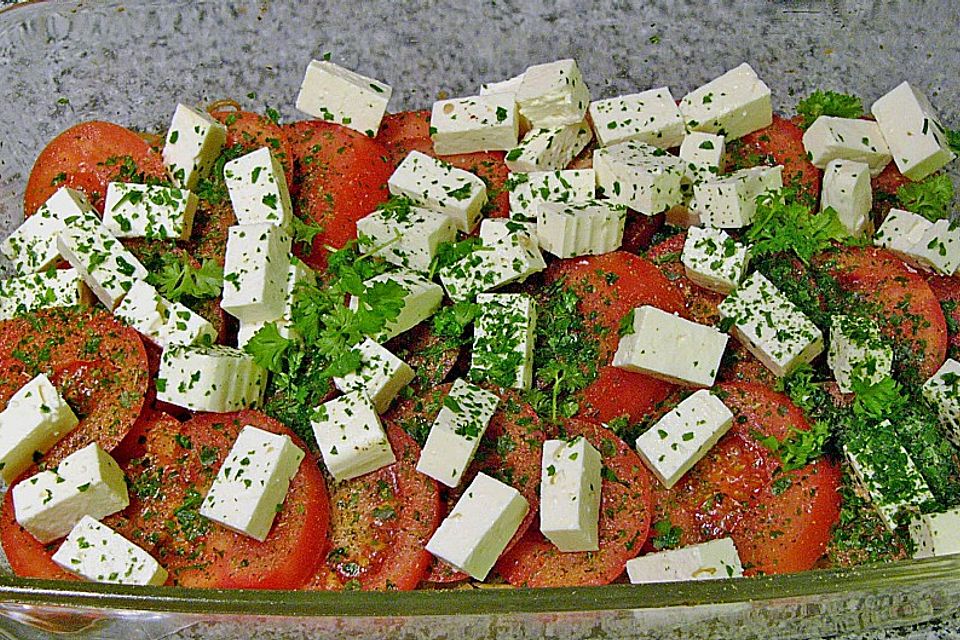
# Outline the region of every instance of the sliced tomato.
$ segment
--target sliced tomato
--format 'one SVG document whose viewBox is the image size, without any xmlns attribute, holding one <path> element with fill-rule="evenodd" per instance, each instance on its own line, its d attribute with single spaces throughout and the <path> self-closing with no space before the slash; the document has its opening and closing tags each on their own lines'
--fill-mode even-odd
<svg viewBox="0 0 960 640">
<path fill-rule="evenodd" d="M 415 150 L 433 156 L 433 144 L 429 134 L 431 111 L 426 110 L 407 111 L 390 114 L 386 114 L 382 120 L 380 130 L 375 139 L 390 150 L 393 163 L 397 166 L 411 151 Z"/>
<path fill-rule="evenodd" d="M 582 391 L 580 416 L 589 419 L 605 423 L 620 416 L 625 416 L 632 422 L 639 422 L 651 413 L 660 403 L 664 402 L 677 387 L 672 384 L 652 377 L 610 366 L 599 368 L 597 378 Z"/>
<path fill-rule="evenodd" d="M 107 184 L 113 181 L 130 181 L 143 177 L 167 180 L 168 176 L 160 155 L 139 135 L 121 126 L 107 122 L 91 121 L 74 126 L 61 133 L 46 146 L 35 162 L 25 190 L 24 209 L 27 216 L 31 215 L 62 185 L 84 192 L 95 207 L 102 211 Z"/>
<path fill-rule="evenodd" d="M 392 339 L 385 347 L 416 371 L 416 377 L 410 385 L 414 393 L 442 384 L 454 369 L 463 352 L 460 346 L 437 335 L 432 329 L 429 323 L 422 323 Z"/>
<path fill-rule="evenodd" d="M 783 166 L 783 182 L 785 186 L 795 186 L 815 202 L 819 199 L 821 176 L 821 172 L 810 161 L 803 143 L 803 131 L 795 122 L 774 114 L 772 124 L 764 129 L 748 134 L 739 140 L 728 145 L 729 155 L 736 166 L 743 167 L 768 164 Z"/>
<path fill-rule="evenodd" d="M 78 413 L 80 424 L 49 451 L 43 461 L 53 465 L 67 455 L 94 441 L 108 451 L 114 449 L 125 436 L 140 414 L 149 381 L 147 357 L 142 341 L 136 331 L 119 323 L 109 313 L 87 308 L 74 307 L 45 310 L 0 323 L 0 360 L 12 360 L 20 362 L 30 377 L 42 372 L 48 375 L 64 397 Z"/>
<path fill-rule="evenodd" d="M 545 539 L 536 527 L 532 527 L 514 547 L 502 555 L 496 566 L 498 573 L 514 586 L 535 587 L 588 586 L 608 584 L 623 573 L 626 561 L 638 554 L 648 535 L 651 519 L 651 477 L 637 454 L 611 431 L 589 421 L 571 420 L 562 425 L 567 437 L 583 436 L 600 452 L 606 469 L 602 482 L 598 551 L 563 553 Z"/>
<path fill-rule="evenodd" d="M 639 254 L 648 249 L 654 236 L 663 226 L 665 219 L 665 214 L 659 214 L 651 216 L 630 210 L 627 216 L 621 248 L 625 251 Z"/>
<path fill-rule="evenodd" d="M 929 286 L 939 301 L 945 317 L 948 336 L 948 349 L 950 357 L 957 358 L 960 354 L 960 277 L 954 276 L 941 276 L 929 273 L 926 278 Z"/>
<path fill-rule="evenodd" d="M 899 188 L 911 182 L 909 178 L 905 177 L 898 169 L 895 162 L 890 162 L 883 171 L 871 180 L 872 191 L 888 196 L 896 196 Z"/>
<path fill-rule="evenodd" d="M 600 340 L 600 365 L 608 363 L 615 352 L 619 341 L 619 329 L 621 321 L 633 308 L 644 305 L 651 305 L 669 312 L 686 314 L 683 295 L 650 260 L 622 251 L 617 251 L 601 255 L 557 261 L 551 264 L 547 272 L 547 282 L 553 282 L 563 278 L 566 286 L 573 289 L 579 297 L 579 309 L 586 321 L 594 326 L 594 333 Z"/>
<path fill-rule="evenodd" d="M 906 265 L 892 253 L 884 249 L 868 248 L 846 248 L 819 256 L 818 263 L 835 277 L 842 288 L 851 293 L 877 317 L 885 334 L 893 340 L 908 347 L 905 364 L 921 380 L 925 380 L 935 373 L 945 359 L 948 343 L 946 321 L 938 299 L 924 277 Z"/>
<path fill-rule="evenodd" d="M 209 114 L 227 127 L 226 147 L 238 145 L 246 152 L 251 152 L 263 147 L 269 148 L 272 155 L 281 163 L 289 189 L 294 187 L 294 172 L 293 159 L 287 137 L 282 127 L 267 116 L 256 113 L 231 109 L 215 109 Z"/>
<path fill-rule="evenodd" d="M 31 380 L 32 376 L 27 372 L 26 365 L 19 360 L 13 359 L 2 359 L 0 362 L 0 409 L 5 408 L 12 396 Z"/>
<path fill-rule="evenodd" d="M 690 319 L 702 324 L 716 326 L 720 321 L 718 306 L 724 296 L 719 293 L 706 289 L 692 282 L 686 275 L 685 268 L 681 261 L 682 252 L 686 237 L 686 233 L 682 232 L 668 238 L 651 247 L 646 253 L 646 258 L 656 264 L 671 283 L 683 294 Z"/>
</svg>

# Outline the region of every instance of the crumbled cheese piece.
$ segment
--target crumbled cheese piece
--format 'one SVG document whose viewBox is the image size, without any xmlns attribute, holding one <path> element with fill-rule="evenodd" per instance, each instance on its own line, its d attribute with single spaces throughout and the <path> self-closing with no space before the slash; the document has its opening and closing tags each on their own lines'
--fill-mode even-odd
<svg viewBox="0 0 960 640">
<path fill-rule="evenodd" d="M 507 188 L 509 192 L 510 218 L 519 222 L 536 223 L 539 202 L 575 203 L 588 201 L 595 198 L 596 186 L 596 172 L 592 169 L 543 171 L 524 173 L 512 173 L 507 182 Z"/>
<path fill-rule="evenodd" d="M 65 541 L 51 557 L 56 564 L 65 570 L 89 581 L 112 584 L 161 586 L 167 581 L 168 572 L 148 553 L 108 527 L 85 515 L 73 528 Z"/>
<path fill-rule="evenodd" d="M 693 185 L 693 197 L 689 205 L 690 209 L 698 214 L 703 225 L 718 228 L 742 228 L 752 223 L 756 210 L 756 198 L 765 192 L 782 188 L 782 165 L 771 167 L 754 167 L 737 171 L 731 174 L 720 177 L 709 177 Z"/>
<path fill-rule="evenodd" d="M 293 310 L 295 303 L 295 291 L 300 284 L 313 286 L 316 282 L 316 273 L 295 256 L 291 256 L 289 269 L 287 274 L 284 306 L 282 315 L 278 318 L 268 321 L 249 323 L 241 322 L 238 333 L 238 346 L 242 349 L 250 340 L 266 323 L 273 323 L 282 337 L 289 339 L 295 339 L 299 335 L 293 325 Z"/>
<path fill-rule="evenodd" d="M 50 268 L 45 271 L 0 281 L 0 320 L 7 320 L 22 314 L 42 309 L 92 304 L 93 297 L 89 289 L 76 269 L 56 269 Z"/>
<path fill-rule="evenodd" d="M 531 66 L 525 72 L 515 95 L 520 114 L 529 121 L 534 128 L 549 128 L 582 122 L 590 102 L 590 94 L 575 60 L 565 59 L 549 63 Z"/>
<path fill-rule="evenodd" d="M 749 256 L 747 248 L 742 244 L 736 241 L 721 229 L 689 227 L 681 255 L 681 260 L 688 278 L 697 285 L 724 294 L 728 294 L 737 287 L 746 272 Z"/>
<path fill-rule="evenodd" d="M 631 583 L 636 584 L 736 578 L 742 577 L 743 569 L 738 552 L 731 538 L 727 537 L 689 546 L 647 554 L 630 560 L 626 564 L 627 572 Z"/>
<path fill-rule="evenodd" d="M 23 275 L 34 273 L 45 270 L 54 265 L 60 257 L 57 241 L 58 235 L 65 227 L 66 221 L 87 218 L 95 219 L 97 214 L 83 193 L 66 187 L 60 187 L 34 214 L 29 217 L 7 238 L 0 245 L 0 250 L 6 258 L 10 260 L 16 273 Z"/>
<path fill-rule="evenodd" d="M 291 238 L 285 230 L 270 223 L 231 226 L 228 235 L 224 268 L 224 282 L 221 306 L 223 310 L 246 323 L 269 321 L 279 318 L 283 315 L 286 298 L 286 286 L 290 264 Z"/>
<path fill-rule="evenodd" d="M 293 210 L 283 166 L 267 147 L 262 147 L 254 151 L 228 162 L 224 166 L 224 180 L 238 224 L 242 225 L 264 223 L 269 223 L 288 228 L 293 216 Z"/>
<path fill-rule="evenodd" d="M 874 238 L 874 245 L 886 247 L 914 266 L 946 275 L 953 275 L 960 267 L 960 226 L 950 220 L 944 219 L 932 222 L 917 214 L 894 208 L 889 213 Z"/>
<path fill-rule="evenodd" d="M 386 207 L 378 209 L 356 222 L 358 237 L 367 239 L 371 247 L 376 249 L 375 254 L 398 266 L 420 272 L 428 271 L 433 260 L 436 257 L 440 244 L 455 241 L 457 229 L 452 218 L 443 213 L 403 203 L 395 207 Z"/>
<path fill-rule="evenodd" d="M 540 532 L 562 552 L 598 551 L 599 547 L 599 515 L 602 483 L 601 476 L 602 461 L 599 452 L 584 437 L 578 437 L 570 441 L 558 440 L 548 440 L 543 443 L 540 488 Z"/>
<path fill-rule="evenodd" d="M 517 233 L 501 239 L 488 246 L 482 246 L 453 264 L 441 270 L 439 275 L 448 296 L 455 301 L 468 300 L 479 293 L 495 290 L 510 283 L 524 280 L 529 276 L 546 268 L 542 255 L 535 241 L 525 234 Z"/>
<path fill-rule="evenodd" d="M 827 166 L 823 176 L 821 192 L 821 212 L 829 207 L 835 210 L 841 223 L 851 235 L 856 236 L 866 233 L 871 226 L 872 193 L 869 166 L 864 163 L 838 159 L 830 162 Z"/>
<path fill-rule="evenodd" d="M 331 475 L 338 481 L 348 480 L 371 472 L 394 463 L 396 459 L 375 407 L 365 391 L 357 389 L 325 403 L 318 408 L 317 413 L 311 424 L 324 462 Z"/>
<path fill-rule="evenodd" d="M 267 371 L 255 363 L 253 357 L 237 349 L 221 345 L 205 346 L 180 345 L 166 349 L 163 353 L 156 383 L 158 400 L 191 410 L 223 413 L 258 406 L 262 401 L 267 379 Z"/>
</svg>

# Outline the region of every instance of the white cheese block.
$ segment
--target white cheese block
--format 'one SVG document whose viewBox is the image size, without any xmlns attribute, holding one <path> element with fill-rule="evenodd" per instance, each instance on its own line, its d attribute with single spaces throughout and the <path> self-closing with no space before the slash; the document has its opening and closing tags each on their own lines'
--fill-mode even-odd
<svg viewBox="0 0 960 640">
<path fill-rule="evenodd" d="M 577 203 L 594 199 L 596 190 L 596 172 L 592 169 L 578 169 L 576 170 L 542 171 L 523 173 L 512 173 L 507 182 L 507 188 L 509 192 L 510 218 L 517 221 L 536 224 L 539 203 L 544 202 Z"/>
<path fill-rule="evenodd" d="M 155 185 L 112 182 L 108 184 L 105 200 L 103 221 L 106 228 L 117 238 L 145 238 L 153 240 L 165 240 L 169 239 L 188 240 L 191 236 L 198 199 L 195 194 L 187 190 Z"/>
<path fill-rule="evenodd" d="M 192 345 L 200 343 L 215 342 L 218 336 L 216 329 L 209 321 L 198 313 L 180 303 L 168 302 L 166 320 L 160 331 L 159 344 L 164 347 L 179 345 Z"/>
<path fill-rule="evenodd" d="M 262 542 L 267 538 L 276 515 L 284 503 L 290 484 L 305 456 L 304 452 L 294 444 L 290 436 L 277 434 L 248 425 L 243 427 L 223 463 L 199 510 L 201 515 L 234 531 Z"/>
<path fill-rule="evenodd" d="M 724 134 L 727 141 L 737 139 L 768 126 L 772 123 L 772 112 L 771 91 L 746 62 L 686 95 L 681 101 L 679 107 L 689 131 L 701 131 Z"/>
<path fill-rule="evenodd" d="M 631 583 L 636 584 L 736 578 L 743 576 L 743 569 L 739 555 L 732 539 L 728 537 L 676 549 L 647 554 L 630 560 L 626 564 L 627 573 Z"/>
<path fill-rule="evenodd" d="M 286 300 L 286 286 L 290 264 L 291 238 L 285 230 L 270 223 L 230 226 L 227 240 L 221 308 L 246 323 L 274 320 L 282 316 Z"/>
<path fill-rule="evenodd" d="M 371 137 L 376 135 L 392 93 L 392 88 L 386 84 L 344 68 L 329 61 L 312 60 L 308 66 L 296 100 L 296 109 L 313 117 L 342 125 Z"/>
<path fill-rule="evenodd" d="M 439 275 L 448 296 L 455 301 L 469 300 L 479 293 L 495 290 L 510 283 L 524 280 L 531 275 L 545 269 L 545 262 L 536 242 L 526 234 L 516 233 L 501 239 L 488 246 L 483 246 L 451 265 L 439 271 Z"/>
<path fill-rule="evenodd" d="M 923 395 L 936 409 L 941 422 L 953 441 L 960 442 L 960 362 L 952 358 L 948 358 L 933 376 L 925 382 L 922 388 Z"/>
<path fill-rule="evenodd" d="M 191 346 L 183 345 L 165 349 L 163 353 L 156 383 L 158 400 L 191 410 L 223 413 L 257 406 L 262 402 L 267 380 L 267 371 L 254 362 L 253 357 L 237 349 L 221 345 L 205 346 Z"/>
<path fill-rule="evenodd" d="M 178 103 L 168 131 L 162 153 L 163 160 L 171 177 L 177 186 L 193 191 L 199 179 L 206 176 L 214 165 L 226 140 L 227 131 L 225 126 L 207 114 Z"/>
<path fill-rule="evenodd" d="M 476 381 L 488 381 L 501 387 L 529 389 L 532 381 L 533 361 L 537 312 L 533 298 L 526 294 L 501 293 L 497 294 L 479 294 L 476 301 L 481 311 L 475 322 L 470 377 Z"/>
<path fill-rule="evenodd" d="M 529 505 L 524 497 L 515 489 L 483 473 L 479 473 L 429 540 L 425 548 L 433 555 L 478 580 L 484 580 L 527 514 Z"/>
<path fill-rule="evenodd" d="M 144 280 L 138 280 L 132 286 L 123 300 L 117 307 L 114 312 L 115 317 L 150 339 L 155 343 L 160 344 L 162 328 L 166 322 L 168 315 L 168 302 L 159 294 L 155 288 Z"/>
<path fill-rule="evenodd" d="M 589 113 L 597 139 L 601 146 L 608 146 L 622 142 L 633 140 L 643 142 L 664 149 L 680 146 L 685 136 L 684 119 L 668 87 L 661 87 L 634 94 L 590 102 Z"/>
<path fill-rule="evenodd" d="M 874 237 L 874 245 L 886 248 L 896 253 L 909 262 L 915 262 L 918 255 L 923 253 L 920 244 L 923 237 L 932 228 L 933 223 L 922 216 L 902 209 L 892 207 Z"/>
<path fill-rule="evenodd" d="M 871 226 L 872 193 L 869 166 L 864 163 L 838 159 L 828 163 L 823 176 L 821 191 L 821 212 L 830 206 L 837 212 L 838 218 L 848 232 L 855 237 L 868 231 Z"/>
<path fill-rule="evenodd" d="M 725 151 L 725 136 L 703 132 L 691 132 L 684 137 L 679 150 L 679 156 L 682 160 L 700 167 L 704 167 L 716 173 L 722 168 L 722 163 Z"/>
<path fill-rule="evenodd" d="M 293 310 L 295 302 L 295 291 L 299 285 L 314 285 L 316 281 L 316 273 L 295 256 L 291 256 L 289 269 L 287 275 L 284 306 L 282 315 L 275 320 L 250 323 L 241 322 L 238 333 L 238 346 L 242 349 L 257 332 L 268 322 L 274 324 L 282 337 L 289 339 L 297 338 L 297 332 L 293 326 Z"/>
<path fill-rule="evenodd" d="M 55 470 L 46 470 L 22 481 L 12 488 L 16 521 L 42 543 L 46 544 L 66 535 L 83 516 L 90 516 L 98 520 L 128 507 L 129 501 L 124 474 L 114 459 L 96 443 L 92 443 L 63 459 Z"/>
<path fill-rule="evenodd" d="M 871 110 L 900 172 L 912 180 L 920 180 L 943 167 L 957 157 L 948 144 L 947 134 L 927 97 L 908 83 L 903 82 L 873 103 Z"/>
<path fill-rule="evenodd" d="M 377 412 L 381 414 L 387 410 L 393 400 L 402 389 L 413 380 L 415 373 L 412 368 L 384 347 L 368 338 L 354 348 L 361 353 L 361 365 L 356 371 L 345 376 L 334 378 L 335 387 L 344 393 L 362 391 L 370 398 Z"/>
<path fill-rule="evenodd" d="M 729 336 L 712 327 L 693 322 L 651 306 L 646 305 L 634 309 L 630 331 L 621 336 L 612 364 L 616 367 L 630 371 L 638 372 L 676 383 L 702 387 L 713 386 Z"/>
<path fill-rule="evenodd" d="M 536 223 L 523 222 L 507 218 L 492 218 L 485 219 L 480 223 L 479 235 L 482 245 L 489 246 L 501 240 L 508 238 L 514 234 L 523 234 L 532 240 L 532 242 L 537 242 L 536 235 Z"/>
<path fill-rule="evenodd" d="M 460 483 L 464 473 L 475 455 L 480 441 L 499 404 L 499 396 L 458 378 L 453 384 L 431 428 L 416 467 L 417 471 L 426 475 L 449 487 L 457 487 Z"/>
<path fill-rule="evenodd" d="M 909 526 L 909 535 L 915 546 L 914 559 L 933 557 L 941 557 L 960 553 L 960 509 L 955 508 L 943 512 L 924 514 L 919 516 L 912 520 Z"/>
<path fill-rule="evenodd" d="M 54 265 L 61 258 L 57 243 L 57 237 L 65 227 L 66 221 L 85 218 L 96 218 L 97 214 L 83 193 L 66 187 L 60 187 L 35 213 L 28 218 L 0 244 L 0 250 L 6 258 L 10 260 L 16 273 L 24 275 L 42 271 Z"/>
<path fill-rule="evenodd" d="M 897 445 L 896 451 L 884 451 L 881 455 L 867 447 L 863 448 L 854 443 L 847 443 L 843 445 L 843 453 L 849 462 L 860 485 L 871 501 L 884 524 L 891 533 L 895 532 L 901 518 L 909 514 L 918 514 L 922 505 L 935 502 L 933 495 L 909 454 L 901 445 Z M 884 465 L 883 472 L 896 474 L 897 480 L 897 488 L 882 485 L 879 476 L 881 470 L 878 465 Z M 881 430 L 893 430 L 893 425 L 887 420 L 876 427 Z"/>
<path fill-rule="evenodd" d="M 514 96 L 510 94 L 493 94 L 484 96 L 476 96 L 436 101 L 433 105 L 430 121 L 430 131 L 435 153 L 442 155 L 460 154 L 494 150 L 510 150 L 517 145 L 519 134 L 519 118 Z"/>
<path fill-rule="evenodd" d="M 893 361 L 893 348 L 884 341 L 876 322 L 868 318 L 844 315 L 836 315 L 831 318 L 830 339 L 828 354 L 828 362 L 841 392 L 852 393 L 854 381 L 861 380 L 871 385 L 880 382 L 891 373 Z"/>
<path fill-rule="evenodd" d="M 752 223 L 756 212 L 756 198 L 765 192 L 782 188 L 782 165 L 771 167 L 754 167 L 737 171 L 731 174 L 720 177 L 707 177 L 693 186 L 693 197 L 688 207 L 698 215 L 703 225 L 718 228 L 742 228 Z"/>
<path fill-rule="evenodd" d="M 319 407 L 311 424 L 324 462 L 331 475 L 338 481 L 355 478 L 394 463 L 396 458 L 382 425 L 376 408 L 364 390 L 356 390 L 324 403 Z"/>
<path fill-rule="evenodd" d="M 269 223 L 288 228 L 293 215 L 293 210 L 283 166 L 267 147 L 262 147 L 254 151 L 228 162 L 224 166 L 224 180 L 238 224 L 242 225 L 264 223 Z"/>
<path fill-rule="evenodd" d="M 736 289 L 719 304 L 720 317 L 734 321 L 732 331 L 739 341 L 770 370 L 779 377 L 785 376 L 802 363 L 811 361 L 823 351 L 823 337 L 821 331 L 785 296 L 759 272 L 754 272 Z"/>
<path fill-rule="evenodd" d="M 833 160 L 839 159 L 866 163 L 870 168 L 870 173 L 873 178 L 880 174 L 892 158 L 877 122 L 867 120 L 829 116 L 819 116 L 803 135 L 803 143 L 813 165 L 822 169 Z"/>
<path fill-rule="evenodd" d="M 625 206 L 613 203 L 608 200 L 593 200 L 581 203 L 562 203 L 544 202 L 540 203 L 537 221 L 537 238 L 542 249 L 560 258 L 569 258 L 586 255 L 597 255 L 610 252 L 619 248 L 622 243 L 627 211 Z"/>
<path fill-rule="evenodd" d="M 436 211 L 411 205 L 407 202 L 400 201 L 396 206 L 379 208 L 356 222 L 358 237 L 369 240 L 371 249 L 375 249 L 375 254 L 398 266 L 420 272 L 428 271 L 440 245 L 455 240 L 457 231 L 454 221 L 449 215 Z"/>
<path fill-rule="evenodd" d="M 40 373 L 10 397 L 6 407 L 0 414 L 0 477 L 9 485 L 32 464 L 37 453 L 43 454 L 79 424 L 78 418 L 46 376 Z"/>
<path fill-rule="evenodd" d="M 582 122 L 590 102 L 590 94 L 575 60 L 571 59 L 564 59 L 549 63 L 531 66 L 524 73 L 515 97 L 521 115 L 529 121 L 534 128 L 550 128 Z"/>
<path fill-rule="evenodd" d="M 390 194 L 406 196 L 419 206 L 438 211 L 451 217 L 458 229 L 469 234 L 476 225 L 481 214 L 481 210 L 487 199 L 486 187 L 483 181 L 477 176 L 417 151 L 412 151 L 401 163 L 387 181 Z"/>
<path fill-rule="evenodd" d="M 748 250 L 744 245 L 736 241 L 721 229 L 697 227 L 689 227 L 681 255 L 681 260 L 688 278 L 697 285 L 720 293 L 727 294 L 737 287 L 745 274 L 749 260 Z"/>
<path fill-rule="evenodd" d="M 570 441 L 558 440 L 548 440 L 543 443 L 540 486 L 540 532 L 562 552 L 595 551 L 599 549 L 599 516 L 601 497 L 601 455 L 584 437 L 578 437 Z"/>
<path fill-rule="evenodd" d="M 621 204 L 646 215 L 655 215 L 683 202 L 681 184 L 685 175 L 685 163 L 680 159 L 656 147 L 640 142 L 626 142 L 594 150 L 593 163 L 598 185 L 602 189 L 603 196 L 616 203 Z"/>
<path fill-rule="evenodd" d="M 44 271 L 0 281 L 0 320 L 7 320 L 16 316 L 42 309 L 92 304 L 93 297 L 89 289 L 76 269 L 50 269 Z"/>
<path fill-rule="evenodd" d="M 486 83 L 481 84 L 479 91 L 479 95 L 484 96 L 498 94 L 516 94 L 520 87 L 524 78 L 524 74 L 522 73 L 514 77 L 509 78 L 505 80 Z"/>
<path fill-rule="evenodd" d="M 636 442 L 637 451 L 648 467 L 669 490 L 725 435 L 732 425 L 733 415 L 720 399 L 705 390 L 699 390 L 685 399 L 640 436 Z"/>
<path fill-rule="evenodd" d="M 112 584 L 162 586 L 168 578 L 168 572 L 148 553 L 108 527 L 85 515 L 73 528 L 64 542 L 52 556 L 52 560 L 63 569 L 89 581 Z"/>
<path fill-rule="evenodd" d="M 397 284 L 406 292 L 398 317 L 390 321 L 379 334 L 368 336 L 382 343 L 412 328 L 435 313 L 443 298 L 443 289 L 437 284 L 412 272 L 394 272 L 379 275 L 369 279 L 364 284 L 368 288 L 379 283 L 393 282 Z M 360 301 L 352 295 L 349 305 L 351 309 L 356 310 Z"/>
<path fill-rule="evenodd" d="M 574 124 L 551 128 L 532 129 L 523 137 L 522 141 L 508 152 L 505 157 L 505 163 L 511 171 L 518 172 L 549 171 L 565 169 L 592 139 L 593 135 L 590 127 L 585 121 Z"/>
</svg>

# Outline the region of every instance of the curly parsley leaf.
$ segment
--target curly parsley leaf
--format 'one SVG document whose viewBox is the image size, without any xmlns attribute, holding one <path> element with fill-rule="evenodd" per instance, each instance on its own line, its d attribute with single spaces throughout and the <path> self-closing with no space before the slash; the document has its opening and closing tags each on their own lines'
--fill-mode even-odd
<svg viewBox="0 0 960 640">
<path fill-rule="evenodd" d="M 258 331 L 254 335 L 245 346 L 244 350 L 254 357 L 255 362 L 269 371 L 276 373 L 281 371 L 284 361 L 284 356 L 289 348 L 293 345 L 293 341 L 282 336 L 279 332 L 276 324 L 271 322 L 266 324 Z"/>
<path fill-rule="evenodd" d="M 432 262 L 429 270 L 430 278 L 440 270 L 457 262 L 474 252 L 482 248 L 482 243 L 479 237 L 468 237 L 460 241 L 449 242 L 441 243 L 437 249 L 437 253 Z"/>
<path fill-rule="evenodd" d="M 855 96 L 831 91 L 818 90 L 798 103 L 797 110 L 798 114 L 803 118 L 802 128 L 806 129 L 822 115 L 848 118 L 860 118 L 863 114 L 863 107 L 861 99 Z"/>
<path fill-rule="evenodd" d="M 802 468 L 822 456 L 824 451 L 824 447 L 830 437 L 830 427 L 825 421 L 814 421 L 810 430 L 792 429 L 790 434 L 781 441 L 772 436 L 763 437 L 759 438 L 760 443 L 778 455 L 782 463 L 784 472 Z"/>
<path fill-rule="evenodd" d="M 322 233 L 323 229 L 320 225 L 312 222 L 303 220 L 298 216 L 292 216 L 291 220 L 292 224 L 292 228 L 293 240 L 295 244 L 312 245 L 315 237 Z"/>
<path fill-rule="evenodd" d="M 223 269 L 216 261 L 205 259 L 199 268 L 194 267 L 189 256 L 178 257 L 167 253 L 162 258 L 162 265 L 159 270 L 148 274 L 147 281 L 158 289 L 162 295 L 172 301 L 177 302 L 184 298 L 191 298 L 197 300 L 216 298 L 221 295 L 223 284 Z"/>
<path fill-rule="evenodd" d="M 652 527 L 654 534 L 652 538 L 652 545 L 657 550 L 673 549 L 679 547 L 683 531 L 680 527 L 674 525 L 668 520 L 661 520 L 654 523 Z"/>
<path fill-rule="evenodd" d="M 855 396 L 853 407 L 853 414 L 861 419 L 880 421 L 893 417 L 907 407 L 909 401 L 900 384 L 889 376 L 874 384 L 861 380 L 854 380 L 852 385 Z"/>
<path fill-rule="evenodd" d="M 752 255 L 759 256 L 783 252 L 793 252 L 805 265 L 817 253 L 829 247 L 832 241 L 846 239 L 849 234 L 838 218 L 836 211 L 829 207 L 821 212 L 815 213 L 807 206 L 798 201 L 794 190 L 787 188 L 778 191 L 768 192 L 758 197 L 756 214 L 753 225 L 746 234 L 746 239 L 753 244 Z"/>
<path fill-rule="evenodd" d="M 945 129 L 946 136 L 948 145 L 954 153 L 960 155 L 960 129 Z"/>
<path fill-rule="evenodd" d="M 432 323 L 434 333 L 442 338 L 459 342 L 466 332 L 468 327 L 480 313 L 480 306 L 475 303 L 467 301 L 462 301 L 451 305 L 443 307 L 433 316 Z"/>
<path fill-rule="evenodd" d="M 935 221 L 949 217 L 954 195 L 954 186 L 948 174 L 939 174 L 927 178 L 919 182 L 912 182 L 899 187 L 897 194 L 902 208 L 914 213 L 921 215 L 931 221 Z"/>
</svg>

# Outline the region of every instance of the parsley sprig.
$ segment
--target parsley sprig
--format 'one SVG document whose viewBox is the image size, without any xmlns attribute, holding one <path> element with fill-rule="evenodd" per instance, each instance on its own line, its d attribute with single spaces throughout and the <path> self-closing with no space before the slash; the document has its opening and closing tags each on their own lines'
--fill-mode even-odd
<svg viewBox="0 0 960 640">
<path fill-rule="evenodd" d="M 954 197 L 954 187 L 949 175 L 945 174 L 938 174 L 927 178 L 919 182 L 913 182 L 903 185 L 898 189 L 897 196 L 903 209 L 921 215 L 931 221 L 935 221 L 949 217 Z"/>
<path fill-rule="evenodd" d="M 753 225 L 746 234 L 746 239 L 753 244 L 752 255 L 756 256 L 784 252 L 791 252 L 807 265 L 813 255 L 831 246 L 832 241 L 846 239 L 849 235 L 837 216 L 836 211 L 829 207 L 822 212 L 816 213 L 798 200 L 796 191 L 790 188 L 766 193 L 758 197 L 756 214 Z"/>
<path fill-rule="evenodd" d="M 802 127 L 805 129 L 812 125 L 814 121 L 822 115 L 849 118 L 860 118 L 863 114 L 863 107 L 861 99 L 855 96 L 831 91 L 818 90 L 798 103 L 797 110 L 798 114 L 802 116 L 803 120 Z"/>
<path fill-rule="evenodd" d="M 147 281 L 156 287 L 163 296 L 171 301 L 178 302 L 185 299 L 200 300 L 217 298 L 221 294 L 223 286 L 223 268 L 213 260 L 205 259 L 199 268 L 195 267 L 189 257 L 185 255 L 164 254 L 161 258 L 161 266 L 148 274 Z"/>
</svg>

